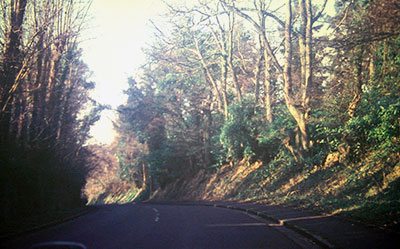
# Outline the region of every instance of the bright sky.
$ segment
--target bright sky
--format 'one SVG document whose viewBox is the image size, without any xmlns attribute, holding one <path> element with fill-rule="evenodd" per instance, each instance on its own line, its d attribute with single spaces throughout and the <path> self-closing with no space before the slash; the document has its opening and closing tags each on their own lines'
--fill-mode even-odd
<svg viewBox="0 0 400 249">
<path fill-rule="evenodd" d="M 122 91 L 127 88 L 127 77 L 134 75 L 135 69 L 139 67 L 144 61 L 144 57 L 140 49 L 150 42 L 151 32 L 152 32 L 148 20 L 155 18 L 162 13 L 165 8 L 161 0 L 92 0 L 90 27 L 83 36 L 87 39 L 82 45 L 84 60 L 89 66 L 90 70 L 93 71 L 93 79 L 96 83 L 96 87 L 91 96 L 101 103 L 110 105 L 114 109 L 125 102 L 126 98 Z M 96 140 L 92 142 L 111 143 L 115 135 L 111 120 L 115 120 L 115 114 L 111 111 L 103 112 L 102 119 L 91 129 L 91 134 Z"/>
<path fill-rule="evenodd" d="M 157 17 L 166 11 L 166 7 L 162 0 L 93 0 L 90 13 L 91 17 L 89 27 L 84 35 L 85 40 L 82 44 L 84 60 L 88 65 L 93 74 L 93 81 L 96 82 L 96 87 L 93 92 L 92 97 L 102 104 L 109 104 L 114 110 L 126 101 L 126 97 L 122 91 L 127 88 L 127 78 L 134 75 L 137 68 L 144 63 L 144 56 L 141 49 L 151 42 L 152 28 L 148 19 L 157 19 Z M 112 122 L 117 117 L 113 111 L 107 111 L 103 113 L 101 120 L 91 129 L 91 135 L 95 138 L 90 142 L 111 143 L 115 134 Z M 189 2 L 191 0 L 165 0 L 171 3 L 176 3 L 181 4 Z M 335 1 L 329 0 L 330 6 Z"/>
</svg>

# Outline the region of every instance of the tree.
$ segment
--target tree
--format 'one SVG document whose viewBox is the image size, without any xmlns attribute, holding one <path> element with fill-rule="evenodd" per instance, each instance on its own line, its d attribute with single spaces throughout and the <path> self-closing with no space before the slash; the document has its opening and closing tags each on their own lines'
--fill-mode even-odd
<svg viewBox="0 0 400 249">
<path fill-rule="evenodd" d="M 266 103 L 270 103 L 270 94 L 269 65 L 268 61 L 271 60 L 275 68 L 282 74 L 284 81 L 283 93 L 286 105 L 290 113 L 296 121 L 299 132 L 299 138 L 300 142 L 296 147 L 301 156 L 305 156 L 309 151 L 312 144 L 309 137 L 308 123 L 310 108 L 309 104 L 310 100 L 310 90 L 312 86 L 312 62 L 313 58 L 312 51 L 312 37 L 313 23 L 318 19 L 319 15 L 313 18 L 311 1 L 299 1 L 300 30 L 296 37 L 300 43 L 298 47 L 300 70 L 296 79 L 300 83 L 294 84 L 292 74 L 297 72 L 292 69 L 294 63 L 293 42 L 293 26 L 292 1 L 286 1 L 286 21 L 284 22 L 271 11 L 265 10 L 265 5 L 261 1 L 259 5 L 255 4 L 255 9 L 243 8 L 239 8 L 222 0 L 226 6 L 251 23 L 258 33 L 263 42 L 266 64 L 265 74 L 266 90 Z M 284 66 L 282 67 L 272 47 L 265 30 L 265 17 L 269 17 L 275 20 L 279 26 L 284 27 L 285 40 Z M 259 23 L 245 11 L 255 11 L 259 14 Z M 267 119 L 272 120 L 269 104 L 267 106 Z"/>
<path fill-rule="evenodd" d="M 22 65 L 23 63 L 21 59 L 22 57 L 21 47 L 22 39 L 22 28 L 27 2 L 26 0 L 19 0 L 10 2 L 9 26 L 4 29 L 7 33 L 4 43 L 6 43 L 2 57 L 2 63 L 0 77 L 1 86 L 0 97 L 0 133 L 2 137 L 1 139 L 4 143 L 8 139 L 7 135 L 10 129 L 11 109 L 9 104 L 12 100 L 13 96 L 19 85 L 23 71 Z"/>
<path fill-rule="evenodd" d="M 84 25 L 89 2 L 77 3 L 69 0 L 51 1 L 33 1 L 12 0 L 1 2 L 0 41 L 1 52 L 0 63 L 0 124 L 0 155 L 2 180 L 1 185 L 1 196 L 9 199 L 1 205 L 2 218 L 8 219 L 12 216 L 19 217 L 30 212 L 39 212 L 82 204 L 81 193 L 87 171 L 86 164 L 90 154 L 85 146 L 90 128 L 98 118 L 99 114 L 104 107 L 90 101 L 89 91 L 95 84 L 89 80 L 89 68 L 82 62 L 79 44 L 79 35 Z M 88 108 L 87 113 L 82 113 L 86 104 Z"/>
<path fill-rule="evenodd" d="M 309 114 L 309 104 L 310 98 L 309 94 L 312 81 L 312 52 L 311 48 L 312 42 L 312 21 L 311 1 L 309 0 L 305 1 L 301 0 L 299 2 L 300 13 L 302 22 L 300 27 L 301 29 L 299 36 L 299 47 L 301 71 L 300 76 L 300 82 L 298 92 L 294 92 L 293 86 L 292 69 L 293 58 L 292 47 L 292 35 L 293 31 L 292 24 L 293 20 L 292 13 L 292 1 L 288 0 L 286 3 L 287 7 L 287 15 L 285 25 L 285 56 L 284 79 L 284 96 L 286 105 L 289 111 L 296 121 L 300 132 L 300 136 L 301 154 L 307 153 L 311 147 L 307 125 Z"/>
</svg>

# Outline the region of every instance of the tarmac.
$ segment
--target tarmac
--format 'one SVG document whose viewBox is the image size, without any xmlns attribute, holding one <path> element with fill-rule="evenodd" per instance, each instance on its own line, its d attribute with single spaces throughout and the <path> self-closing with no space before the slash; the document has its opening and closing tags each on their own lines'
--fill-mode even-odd
<svg viewBox="0 0 400 249">
<path fill-rule="evenodd" d="M 337 215 L 325 215 L 310 211 L 280 206 L 269 206 L 260 204 L 244 203 L 211 202 L 201 204 L 203 205 L 237 210 L 261 217 L 275 222 L 279 226 L 284 226 L 297 232 L 310 239 L 323 248 L 336 249 L 393 249 L 400 249 L 400 234 L 393 232 L 366 226 L 360 223 L 346 219 Z M 197 206 L 200 203 L 192 203 Z"/>
<path fill-rule="evenodd" d="M 149 201 L 150 204 L 207 206 L 230 209 L 240 211 L 266 219 L 273 222 L 278 226 L 283 226 L 292 230 L 315 242 L 319 247 L 331 249 L 400 249 L 400 234 L 394 232 L 366 226 L 358 222 L 349 220 L 339 215 L 327 215 L 321 214 L 311 211 L 275 205 L 268 205 L 249 203 L 225 202 L 206 202 L 200 201 L 180 202 L 173 202 L 169 201 L 165 202 Z M 28 233 L 37 230 L 44 229 L 77 217 L 86 214 L 87 212 L 82 213 L 66 219 L 42 226 L 30 231 L 23 232 Z"/>
</svg>

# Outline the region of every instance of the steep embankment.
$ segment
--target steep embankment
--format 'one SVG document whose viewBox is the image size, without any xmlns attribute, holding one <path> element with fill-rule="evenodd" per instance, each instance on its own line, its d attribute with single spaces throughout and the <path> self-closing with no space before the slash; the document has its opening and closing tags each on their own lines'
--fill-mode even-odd
<svg viewBox="0 0 400 249">
<path fill-rule="evenodd" d="M 223 200 L 250 201 L 262 203 L 289 205 L 317 210 L 321 212 L 343 214 L 367 223 L 400 231 L 398 223 L 400 216 L 400 153 L 376 162 L 376 155 L 372 153 L 361 162 L 353 164 L 343 163 L 340 153 L 333 153 L 328 156 L 323 165 L 301 166 L 294 164 L 287 155 L 280 154 L 268 164 L 260 162 L 250 163 L 244 160 L 233 165 L 223 165 L 216 172 L 212 173 L 202 170 L 189 180 L 180 180 L 153 194 L 152 198 L 159 200 Z"/>
</svg>

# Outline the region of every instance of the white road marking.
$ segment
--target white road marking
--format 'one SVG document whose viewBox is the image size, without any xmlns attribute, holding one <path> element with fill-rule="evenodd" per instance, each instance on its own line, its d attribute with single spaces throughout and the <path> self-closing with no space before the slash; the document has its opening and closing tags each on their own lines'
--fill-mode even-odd
<svg viewBox="0 0 400 249">
<path fill-rule="evenodd" d="M 210 224 L 206 226 L 211 227 L 237 227 L 254 226 L 266 226 L 269 224 L 265 223 L 239 223 L 237 224 Z"/>
<path fill-rule="evenodd" d="M 160 218 L 160 216 L 159 218 L 160 215 L 159 211 L 155 208 L 153 208 L 153 210 L 156 214 L 155 222 L 158 222 Z"/>
</svg>

